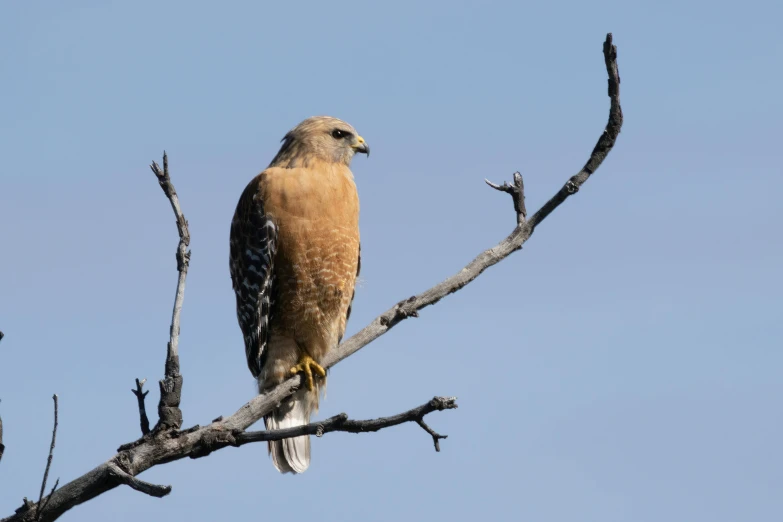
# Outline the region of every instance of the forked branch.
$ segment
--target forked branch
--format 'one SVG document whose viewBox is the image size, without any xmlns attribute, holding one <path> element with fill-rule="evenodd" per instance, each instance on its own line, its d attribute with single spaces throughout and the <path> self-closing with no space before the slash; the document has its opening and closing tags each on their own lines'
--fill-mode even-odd
<svg viewBox="0 0 783 522">
<path fill-rule="evenodd" d="M 599 167 L 613 147 L 622 127 L 623 117 L 619 96 L 620 79 L 617 62 L 617 48 L 613 44 L 610 32 L 602 46 L 608 78 L 608 94 L 610 98 L 609 118 L 605 128 L 585 165 L 576 175 L 572 176 L 558 192 L 529 219 L 525 221 L 524 192 L 520 174 L 518 192 L 510 189 L 515 202 L 515 210 L 521 218 L 511 234 L 495 246 L 483 252 L 456 274 L 422 293 L 402 301 L 371 322 L 368 326 L 341 344 L 338 349 L 328 355 L 325 365 L 331 366 L 346 358 L 376 339 L 403 320 L 417 315 L 420 310 L 459 290 L 474 280 L 485 270 L 501 261 L 520 248 L 530 237 L 538 225 L 555 209 L 578 190 Z M 279 386 L 295 385 L 295 377 Z M 507 191 L 502 186 L 498 186 L 500 190 Z M 513 187 L 517 188 L 516 177 Z"/>
<path fill-rule="evenodd" d="M 494 189 L 511 195 L 514 203 L 514 208 L 516 213 L 518 226 L 524 225 L 527 214 L 525 203 L 524 183 L 521 173 L 515 172 L 513 175 L 513 185 L 505 182 L 501 185 L 496 184 L 485 179 L 485 183 Z"/>
<path fill-rule="evenodd" d="M 137 377 L 135 380 L 136 388 L 131 390 L 134 395 L 136 396 L 140 420 L 140 426 L 142 435 L 146 435 L 150 433 L 150 426 L 148 417 L 146 411 L 145 399 L 149 391 L 144 391 L 143 389 L 146 379 L 139 380 Z"/>
<path fill-rule="evenodd" d="M 438 440 L 448 438 L 434 432 L 424 423 L 423 418 L 431 412 L 457 408 L 456 397 L 436 397 L 420 406 L 394 416 L 368 420 L 352 420 L 344 413 L 329 418 L 324 420 L 306 425 L 271 431 L 253 431 L 249 432 L 240 430 L 218 433 L 218 437 L 213 440 L 202 439 L 202 445 L 188 455 L 192 458 L 199 458 L 225 446 L 233 446 L 238 447 L 249 443 L 274 441 L 306 435 L 314 435 L 319 437 L 332 432 L 363 433 L 376 432 L 383 429 L 409 422 L 416 422 L 432 436 L 436 446 L 436 450 L 440 452 Z"/>
</svg>

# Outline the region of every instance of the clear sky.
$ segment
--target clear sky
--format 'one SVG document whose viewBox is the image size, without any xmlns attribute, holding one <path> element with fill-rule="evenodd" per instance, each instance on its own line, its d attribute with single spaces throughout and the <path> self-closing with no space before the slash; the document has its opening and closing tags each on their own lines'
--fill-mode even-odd
<svg viewBox="0 0 783 522">
<path fill-rule="evenodd" d="M 534 211 L 582 167 L 605 124 L 609 104 L 601 46 L 607 32 L 613 32 L 619 53 L 625 126 L 614 150 L 595 176 L 544 223 L 521 251 L 333 369 L 320 417 L 346 412 L 356 419 L 393 414 L 440 395 L 458 395 L 460 409 L 429 416 L 431 427 L 450 436 L 435 454 L 430 438 L 413 424 L 366 435 L 333 434 L 314 440 L 311 470 L 297 477 L 278 475 L 260 444 L 157 467 L 140 478 L 174 487 L 164 500 L 121 487 L 66 514 L 63 520 L 363 520 L 695 521 L 778 521 L 783 517 L 783 393 L 781 192 L 783 8 L 779 2 L 329 2 L 83 1 L 4 2 L 0 8 L 0 282 L 0 407 L 7 449 L 0 466 L 0 517 L 11 514 L 25 496 L 36 499 L 50 441 L 53 392 L 60 395 L 60 427 L 50 480 L 71 481 L 140 435 L 132 379 L 151 380 L 150 411 L 155 409 L 174 294 L 176 231 L 170 208 L 147 165 L 165 150 L 193 237 L 180 346 L 186 426 L 232 413 L 255 394 L 236 320 L 228 266 L 228 231 L 236 201 L 247 182 L 270 162 L 285 132 L 307 116 L 329 114 L 353 123 L 373 149 L 352 163 L 360 194 L 363 265 L 349 335 L 398 301 L 441 281 L 510 232 L 515 222 L 510 198 L 484 187 L 484 177 L 500 182 L 519 169 L 525 176 L 528 208 Z"/>
</svg>

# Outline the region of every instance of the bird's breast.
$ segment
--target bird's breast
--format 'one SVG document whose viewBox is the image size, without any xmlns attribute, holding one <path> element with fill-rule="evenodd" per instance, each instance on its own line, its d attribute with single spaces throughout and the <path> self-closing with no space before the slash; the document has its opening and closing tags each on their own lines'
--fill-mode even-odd
<svg viewBox="0 0 783 522">
<path fill-rule="evenodd" d="M 353 294 L 359 255 L 359 231 L 358 227 L 359 205 L 355 184 L 350 173 L 313 169 L 286 169 L 272 177 L 265 188 L 264 200 L 266 213 L 271 216 L 278 228 L 278 245 L 274 264 L 279 314 L 274 314 L 283 321 L 278 325 L 286 330 L 314 329 L 328 331 L 330 338 L 341 321 L 344 329 L 344 318 Z"/>
</svg>

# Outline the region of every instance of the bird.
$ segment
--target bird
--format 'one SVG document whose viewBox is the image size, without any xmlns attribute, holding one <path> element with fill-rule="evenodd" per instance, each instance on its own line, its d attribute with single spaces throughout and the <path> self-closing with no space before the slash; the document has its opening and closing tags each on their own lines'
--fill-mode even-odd
<svg viewBox="0 0 783 522">
<path fill-rule="evenodd" d="M 321 392 L 326 386 L 326 371 L 321 364 L 325 356 L 338 345 L 344 334 L 354 298 L 356 281 L 361 269 L 359 222 L 359 197 L 350 165 L 355 154 L 362 153 L 369 157 L 370 147 L 350 124 L 334 117 L 317 116 L 306 119 L 284 135 L 280 149 L 267 168 L 249 182 L 240 197 L 231 223 L 229 266 L 236 299 L 237 318 L 243 337 L 248 368 L 258 384 L 258 393 L 269 390 L 295 374 L 302 373 L 304 385 L 263 418 L 267 430 L 276 430 L 308 424 L 312 413 L 317 412 Z M 281 473 L 303 473 L 310 465 L 310 440 L 308 435 L 268 442 L 268 450 L 274 465 Z"/>
</svg>

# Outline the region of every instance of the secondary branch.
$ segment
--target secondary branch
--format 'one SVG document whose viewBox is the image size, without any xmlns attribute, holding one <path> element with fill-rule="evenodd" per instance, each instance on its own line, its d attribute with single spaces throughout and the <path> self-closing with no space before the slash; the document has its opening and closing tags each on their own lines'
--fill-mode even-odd
<svg viewBox="0 0 783 522">
<path fill-rule="evenodd" d="M 183 423 L 182 413 L 179 407 L 183 382 L 183 378 L 179 371 L 178 343 L 180 330 L 180 317 L 184 299 L 185 282 L 187 275 L 191 253 L 188 249 L 190 238 L 188 223 L 183 214 L 176 191 L 170 179 L 167 154 L 164 150 L 163 159 L 163 169 L 154 161 L 150 166 L 166 196 L 169 200 L 176 218 L 179 240 L 176 256 L 177 261 L 178 279 L 170 329 L 170 339 L 167 346 L 167 355 L 165 367 L 165 379 L 158 382 L 161 394 L 158 407 L 159 419 L 154 431 L 166 430 L 170 428 L 179 429 Z"/>
</svg>

